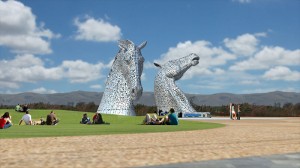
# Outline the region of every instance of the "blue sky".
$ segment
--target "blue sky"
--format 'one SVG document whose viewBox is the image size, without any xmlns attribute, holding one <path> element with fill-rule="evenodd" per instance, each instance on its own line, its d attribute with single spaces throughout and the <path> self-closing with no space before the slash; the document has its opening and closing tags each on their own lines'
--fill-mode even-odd
<svg viewBox="0 0 300 168">
<path fill-rule="evenodd" d="M 201 94 L 228 93 L 242 94 L 247 93 L 258 93 L 276 91 L 285 91 L 300 92 L 300 0 L 294 0 L 150 0 L 42 0 L 38 1 L 28 0 L 20 1 L 0 1 L 0 93 L 18 93 L 22 92 L 53 93 L 67 92 L 80 90 L 102 92 L 112 61 L 118 50 L 118 39 L 128 39 L 138 45 L 145 41 L 149 42 L 142 52 L 145 59 L 142 80 L 144 91 L 153 91 L 154 80 L 157 69 L 152 63 L 156 62 L 162 64 L 170 60 L 183 57 L 191 53 L 196 53 L 201 57 L 198 66 L 191 67 L 181 79 L 175 83 L 185 92 Z"/>
</svg>

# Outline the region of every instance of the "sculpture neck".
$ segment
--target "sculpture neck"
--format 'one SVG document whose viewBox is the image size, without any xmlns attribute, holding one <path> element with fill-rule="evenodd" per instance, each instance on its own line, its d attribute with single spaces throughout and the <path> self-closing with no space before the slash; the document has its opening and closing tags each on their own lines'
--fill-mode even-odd
<svg viewBox="0 0 300 168">
<path fill-rule="evenodd" d="M 118 73 L 112 73 L 111 71 L 108 78 L 106 83 L 106 87 L 98 109 L 98 112 L 107 114 L 128 115 L 135 115 L 133 104 L 130 94 L 131 94 L 126 83 L 126 81 L 122 75 Z"/>
</svg>

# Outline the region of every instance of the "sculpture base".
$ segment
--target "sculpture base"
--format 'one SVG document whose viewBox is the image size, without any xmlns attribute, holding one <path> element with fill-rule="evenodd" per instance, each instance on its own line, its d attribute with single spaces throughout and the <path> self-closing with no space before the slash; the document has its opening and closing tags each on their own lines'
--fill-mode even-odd
<svg viewBox="0 0 300 168">
<path fill-rule="evenodd" d="M 211 116 L 210 112 L 185 112 L 187 113 L 182 113 L 181 116 L 178 117 L 185 118 L 211 118 Z"/>
<path fill-rule="evenodd" d="M 136 116 L 136 115 L 135 111 L 134 111 L 130 109 L 99 109 L 98 108 L 97 113 L 106 114 L 121 115 L 132 116 Z"/>
</svg>

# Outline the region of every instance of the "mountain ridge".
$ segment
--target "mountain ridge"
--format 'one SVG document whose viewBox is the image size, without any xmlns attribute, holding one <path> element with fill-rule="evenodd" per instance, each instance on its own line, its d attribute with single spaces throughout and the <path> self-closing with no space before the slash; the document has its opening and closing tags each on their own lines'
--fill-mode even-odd
<svg viewBox="0 0 300 168">
<path fill-rule="evenodd" d="M 226 105 L 231 102 L 236 103 L 246 103 L 260 105 L 269 105 L 273 106 L 275 103 L 279 103 L 282 105 L 286 103 L 291 103 L 293 104 L 300 103 L 300 93 L 294 92 L 289 92 L 276 91 L 272 92 L 264 93 L 240 94 L 226 93 L 204 94 L 185 94 L 189 100 L 191 102 L 198 105 L 204 105 L 215 106 Z M 68 105 L 73 106 L 80 102 L 84 102 L 86 103 L 93 102 L 97 105 L 99 104 L 104 92 L 75 91 L 71 92 L 62 93 L 42 94 L 30 92 L 27 92 L 15 94 L 0 94 L 0 105 L 10 105 L 23 104 L 38 103 L 40 102 L 45 103 L 61 105 Z M 144 92 L 140 99 L 134 103 L 137 104 L 143 104 L 149 106 L 155 106 L 154 96 L 153 92 Z"/>
</svg>

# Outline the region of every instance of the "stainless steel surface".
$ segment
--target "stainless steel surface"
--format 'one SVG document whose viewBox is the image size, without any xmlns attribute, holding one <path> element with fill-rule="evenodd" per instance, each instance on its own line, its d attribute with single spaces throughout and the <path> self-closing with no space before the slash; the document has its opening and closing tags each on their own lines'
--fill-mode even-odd
<svg viewBox="0 0 300 168">
<path fill-rule="evenodd" d="M 154 87 L 154 94 L 157 110 L 167 111 L 171 108 L 175 108 L 174 109 L 176 113 L 181 112 L 183 113 L 188 112 L 195 112 L 194 108 L 190 104 L 188 100 L 184 94 L 180 89 L 175 83 L 175 81 L 179 80 L 189 68 L 198 64 L 200 57 L 195 54 L 190 54 L 190 55 L 183 57 L 179 59 L 169 61 L 163 65 L 161 65 L 154 63 L 159 69 L 159 70 L 155 78 Z"/>
<path fill-rule="evenodd" d="M 119 42 L 119 47 L 120 49 L 116 56 L 107 79 L 104 93 L 101 101 L 97 111 L 98 113 L 111 114 L 136 116 L 133 105 L 133 101 L 139 99 L 142 94 L 143 89 L 141 83 L 141 76 L 143 69 L 143 65 L 144 59 L 142 55 L 141 50 L 147 44 L 144 41 L 141 45 L 137 46 L 129 40 L 123 40 Z"/>
</svg>

